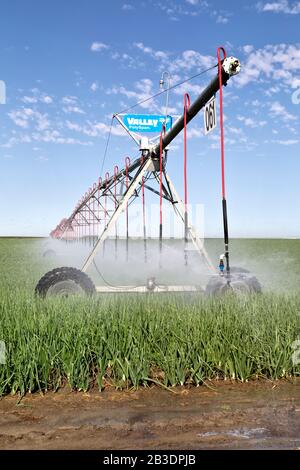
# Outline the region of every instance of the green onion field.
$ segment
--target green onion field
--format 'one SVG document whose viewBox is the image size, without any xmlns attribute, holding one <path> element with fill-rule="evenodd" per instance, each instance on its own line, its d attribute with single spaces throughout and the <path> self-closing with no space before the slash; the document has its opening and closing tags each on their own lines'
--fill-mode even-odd
<svg viewBox="0 0 300 470">
<path fill-rule="evenodd" d="M 202 295 L 159 295 L 115 294 L 99 295 L 93 298 L 52 298 L 44 300 L 35 297 L 34 288 L 40 276 L 60 261 L 43 259 L 38 248 L 41 242 L 35 239 L 4 239 L 0 240 L 1 271 L 0 296 L 0 340 L 6 344 L 6 362 L 0 365 L 0 395 L 52 390 L 65 386 L 75 390 L 87 390 L 94 386 L 101 390 L 108 387 L 121 389 L 158 384 L 164 387 L 187 384 L 198 385 L 211 379 L 248 381 L 264 377 L 272 380 L 299 375 L 300 365 L 292 365 L 293 341 L 300 339 L 300 240 L 233 240 L 231 249 L 240 257 L 246 250 L 248 254 L 247 266 L 254 270 L 260 261 L 264 266 L 257 275 L 264 286 L 264 294 L 241 298 L 230 295 L 220 298 L 208 298 Z M 218 241 L 207 241 L 208 249 L 213 257 L 218 251 Z"/>
</svg>

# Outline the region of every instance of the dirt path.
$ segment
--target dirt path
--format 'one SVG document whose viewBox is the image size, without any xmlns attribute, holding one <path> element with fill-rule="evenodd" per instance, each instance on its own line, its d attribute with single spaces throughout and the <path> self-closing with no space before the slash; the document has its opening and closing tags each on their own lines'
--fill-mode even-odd
<svg viewBox="0 0 300 470">
<path fill-rule="evenodd" d="M 187 389 L 175 388 L 175 394 L 158 388 L 128 392 L 107 391 L 102 393 L 73 393 L 62 391 L 56 394 L 50 393 L 44 396 L 36 395 L 27 397 L 18 405 L 15 397 L 6 397 L 0 401 L 0 449 L 154 449 L 279 448 L 300 449 L 300 379 L 291 384 L 285 381 L 273 383 L 269 382 L 259 382 L 247 384 L 213 384 L 211 389 L 203 387 Z"/>
</svg>

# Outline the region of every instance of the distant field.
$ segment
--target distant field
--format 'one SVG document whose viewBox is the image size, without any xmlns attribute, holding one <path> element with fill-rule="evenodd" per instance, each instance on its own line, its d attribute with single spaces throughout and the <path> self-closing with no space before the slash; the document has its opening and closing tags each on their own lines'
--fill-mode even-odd
<svg viewBox="0 0 300 470">
<path fill-rule="evenodd" d="M 99 296 L 92 299 L 35 299 L 33 292 L 37 281 L 44 272 L 56 266 L 67 265 L 79 266 L 88 250 L 88 245 L 78 250 L 64 244 L 32 239 L 0 239 L 1 266 L 0 305 L 0 338 L 6 345 L 6 364 L 0 364 L 0 394 L 53 389 L 68 384 L 74 389 L 85 390 L 92 386 L 103 388 L 109 386 L 122 388 L 154 383 L 170 386 L 178 384 L 200 384 L 209 379 L 233 378 L 244 381 L 259 377 L 279 378 L 300 374 L 300 366 L 292 366 L 292 342 L 300 337 L 300 240 L 235 240 L 231 242 L 232 264 L 250 269 L 257 275 L 265 290 L 265 294 L 242 299 L 231 296 L 221 299 L 209 299 L 199 295 L 145 295 L 113 295 Z M 182 245 L 179 241 L 165 241 L 161 260 L 163 267 L 158 269 L 158 242 L 153 240 L 149 244 L 148 259 L 145 267 L 142 242 L 131 243 L 128 264 L 123 244 L 119 243 L 117 253 L 113 241 L 107 243 L 104 254 L 97 256 L 97 262 L 106 281 L 113 283 L 141 282 L 141 276 L 155 274 L 160 282 L 192 282 L 200 278 L 205 281 L 207 274 L 200 265 L 195 253 L 189 252 L 189 265 L 184 267 Z M 207 240 L 206 247 L 216 264 L 223 247 L 221 240 Z M 42 257 L 46 249 L 55 249 L 56 253 L 53 257 Z M 95 282 L 104 282 L 95 271 L 90 273 Z"/>
</svg>

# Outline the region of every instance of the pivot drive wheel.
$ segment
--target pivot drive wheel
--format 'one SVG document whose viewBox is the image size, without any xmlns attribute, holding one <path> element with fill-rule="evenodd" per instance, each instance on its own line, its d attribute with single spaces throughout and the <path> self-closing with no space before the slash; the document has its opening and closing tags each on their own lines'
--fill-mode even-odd
<svg viewBox="0 0 300 470">
<path fill-rule="evenodd" d="M 67 297 L 75 295 L 93 295 L 96 291 L 94 284 L 88 276 L 83 272 L 77 269 L 69 267 L 62 267 L 50 271 L 43 276 L 38 283 L 35 289 L 36 294 L 42 297 L 58 296 L 63 297 Z"/>
<path fill-rule="evenodd" d="M 261 285 L 257 278 L 248 271 L 242 268 L 233 267 L 231 270 L 230 281 L 228 284 L 226 276 L 212 276 L 207 285 L 206 290 L 207 295 L 222 295 L 229 291 L 239 294 L 261 293 L 262 289 Z"/>
</svg>

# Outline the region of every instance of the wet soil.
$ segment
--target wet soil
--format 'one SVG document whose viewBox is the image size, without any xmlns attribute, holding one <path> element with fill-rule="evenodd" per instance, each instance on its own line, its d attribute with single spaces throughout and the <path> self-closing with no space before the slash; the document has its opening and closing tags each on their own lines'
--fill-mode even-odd
<svg viewBox="0 0 300 470">
<path fill-rule="evenodd" d="M 196 388 L 174 388 L 172 392 L 156 387 L 134 391 L 111 391 L 82 393 L 62 390 L 57 393 L 38 394 L 26 396 L 18 405 L 17 397 L 6 397 L 0 400 L 0 449 L 300 449 L 300 379 L 289 382 L 284 380 L 275 382 L 261 381 L 242 384 L 223 382 L 214 383 Z"/>
</svg>

